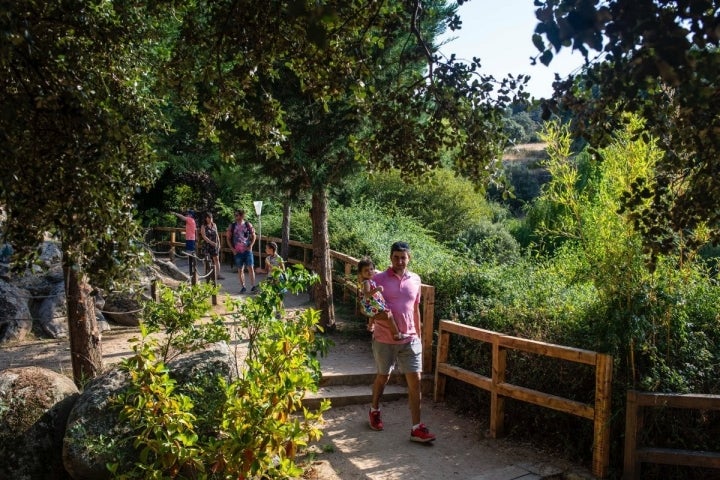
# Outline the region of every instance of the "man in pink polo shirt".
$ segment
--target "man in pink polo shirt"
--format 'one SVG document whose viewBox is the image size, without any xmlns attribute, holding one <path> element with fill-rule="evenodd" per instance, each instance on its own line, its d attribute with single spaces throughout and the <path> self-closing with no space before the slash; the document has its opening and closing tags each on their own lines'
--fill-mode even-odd
<svg viewBox="0 0 720 480">
<path fill-rule="evenodd" d="M 377 273 L 373 278 L 377 285 L 383 288 L 382 292 L 388 307 L 391 310 L 399 331 L 409 336 L 400 340 L 395 340 L 389 324 L 384 320 L 376 317 L 372 343 L 372 347 L 377 373 L 372 389 L 372 404 L 369 413 L 370 429 L 382 431 L 384 427 L 379 408 L 379 402 L 395 363 L 405 376 L 408 389 L 408 397 L 412 423 L 410 440 L 423 443 L 432 441 L 436 438 L 421 421 L 421 409 L 420 405 L 421 395 L 420 387 L 422 368 L 422 344 L 420 338 L 420 310 L 421 280 L 419 276 L 407 269 L 411 256 L 409 244 L 403 242 L 395 242 L 391 247 L 390 258 L 391 266 L 383 272 Z"/>
</svg>

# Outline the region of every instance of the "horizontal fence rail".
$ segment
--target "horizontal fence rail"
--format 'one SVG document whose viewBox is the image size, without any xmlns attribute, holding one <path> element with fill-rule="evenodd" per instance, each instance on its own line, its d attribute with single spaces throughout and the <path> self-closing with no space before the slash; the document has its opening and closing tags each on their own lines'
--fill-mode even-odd
<svg viewBox="0 0 720 480">
<path fill-rule="evenodd" d="M 720 410 L 720 395 L 654 393 L 629 390 L 627 394 L 626 423 L 623 478 L 627 480 L 635 480 L 640 478 L 642 462 L 661 464 L 720 469 L 720 452 L 713 452 L 664 448 L 638 447 L 638 437 L 643 425 L 643 409 L 648 408 L 669 408 L 707 410 Z"/>
<path fill-rule="evenodd" d="M 602 478 L 607 476 L 609 464 L 610 430 L 609 426 L 611 402 L 612 356 L 595 352 L 518 338 L 445 320 L 439 322 L 437 357 L 435 369 L 435 401 L 444 401 L 446 377 L 454 378 L 491 392 L 490 435 L 495 439 L 503 434 L 504 410 L 504 399 L 510 398 L 571 414 L 593 421 L 594 427 L 593 460 L 592 469 L 594 474 Z M 595 402 L 591 405 L 512 384 L 506 382 L 507 350 L 515 350 L 571 362 L 595 366 Z M 451 333 L 490 344 L 492 348 L 492 376 L 488 377 L 447 363 Z"/>
<path fill-rule="evenodd" d="M 432 372 L 432 349 L 434 321 L 435 295 L 435 289 L 433 285 L 421 284 L 421 339 L 423 346 L 423 372 L 428 373 Z M 355 272 L 359 259 L 330 249 L 329 253 L 333 264 L 333 283 L 339 285 L 343 291 L 343 300 L 348 301 L 351 294 L 355 296 L 357 307 L 357 285 Z M 184 227 L 153 227 L 154 245 L 163 250 L 168 249 L 171 262 L 174 258 L 176 246 L 184 248 L 185 243 L 178 240 L 185 232 Z M 285 261 L 291 264 L 300 264 L 312 271 L 313 245 L 293 240 L 288 240 L 288 257 Z M 224 231 L 220 231 L 221 248 L 220 249 L 221 261 L 233 262 L 233 252 L 227 241 Z M 262 244 L 273 241 L 279 245 L 283 244 L 281 238 L 268 236 L 258 236 L 258 241 Z M 265 252 L 253 252 L 258 258 L 256 265 L 261 268 Z M 197 233 L 197 252 L 202 250 L 202 237 Z"/>
</svg>

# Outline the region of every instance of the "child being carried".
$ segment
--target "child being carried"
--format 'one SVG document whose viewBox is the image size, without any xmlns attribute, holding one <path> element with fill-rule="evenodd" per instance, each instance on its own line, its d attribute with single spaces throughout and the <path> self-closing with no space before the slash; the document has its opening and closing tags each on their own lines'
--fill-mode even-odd
<svg viewBox="0 0 720 480">
<path fill-rule="evenodd" d="M 369 317 L 367 326 L 367 330 L 371 332 L 374 331 L 374 322 L 375 318 L 387 321 L 395 340 L 401 340 L 409 337 L 409 335 L 400 332 L 395 321 L 391 311 L 387 306 L 386 302 L 382 294 L 383 287 L 377 285 L 372 278 L 375 271 L 375 265 L 369 257 L 365 257 L 358 262 L 358 289 L 363 314 Z"/>
</svg>

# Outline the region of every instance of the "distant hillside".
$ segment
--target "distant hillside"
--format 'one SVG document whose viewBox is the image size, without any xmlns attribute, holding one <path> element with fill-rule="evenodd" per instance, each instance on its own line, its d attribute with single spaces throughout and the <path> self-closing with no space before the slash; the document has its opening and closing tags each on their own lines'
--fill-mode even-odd
<svg viewBox="0 0 720 480">
<path fill-rule="evenodd" d="M 542 185 L 550 180 L 550 176 L 547 170 L 543 165 L 543 161 L 547 158 L 545 143 L 528 143 L 514 146 L 505 150 L 502 161 L 504 173 L 511 187 L 514 198 L 503 198 L 503 192 L 498 188 L 490 188 L 487 193 L 490 199 L 506 205 L 517 216 L 523 216 L 523 206 L 530 202 L 540 194 Z"/>
</svg>

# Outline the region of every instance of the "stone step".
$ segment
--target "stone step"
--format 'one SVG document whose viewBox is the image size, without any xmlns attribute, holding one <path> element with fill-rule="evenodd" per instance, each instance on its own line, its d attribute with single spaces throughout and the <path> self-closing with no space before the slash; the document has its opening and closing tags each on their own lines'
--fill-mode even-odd
<svg viewBox="0 0 720 480">
<path fill-rule="evenodd" d="M 363 372 L 361 373 L 333 373 L 323 372 L 319 387 L 340 386 L 364 385 L 370 388 L 374 381 L 376 374 Z M 399 374 L 391 374 L 388 384 L 394 384 L 405 385 L 405 380 L 403 375 Z"/>
<path fill-rule="evenodd" d="M 370 383 L 365 385 L 336 385 L 320 387 L 317 393 L 308 392 L 303 400 L 303 404 L 306 408 L 313 409 L 318 408 L 322 400 L 330 400 L 332 407 L 339 407 L 360 404 L 370 404 L 372 399 L 372 391 Z M 396 400 L 407 397 L 407 391 L 406 387 L 394 384 L 388 384 L 385 388 L 382 399 L 383 402 Z"/>
</svg>

